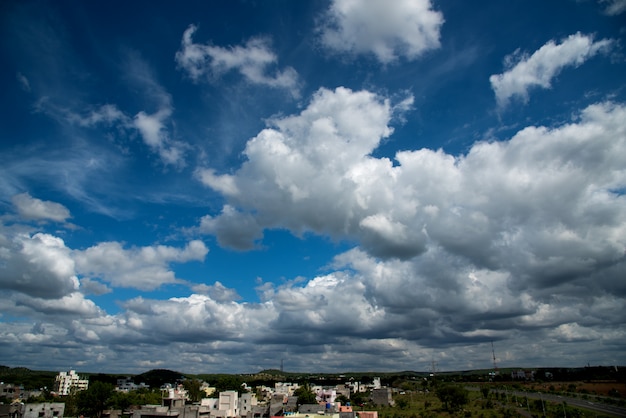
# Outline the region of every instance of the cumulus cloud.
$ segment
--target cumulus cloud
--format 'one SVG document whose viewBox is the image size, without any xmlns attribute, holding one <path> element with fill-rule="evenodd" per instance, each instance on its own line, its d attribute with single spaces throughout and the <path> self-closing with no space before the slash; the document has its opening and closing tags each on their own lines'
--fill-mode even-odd
<svg viewBox="0 0 626 418">
<path fill-rule="evenodd" d="M 594 41 L 593 36 L 576 33 L 557 43 L 553 39 L 548 42 L 530 56 L 518 50 L 506 57 L 504 62 L 506 69 L 505 73 L 491 75 L 489 79 L 499 106 L 506 106 L 511 98 L 517 96 L 527 103 L 529 90 L 535 87 L 550 88 L 552 81 L 565 67 L 578 66 L 598 53 L 605 52 L 612 46 L 613 41 L 606 39 Z"/>
<path fill-rule="evenodd" d="M 141 111 L 135 115 L 133 122 L 133 126 L 138 130 L 146 145 L 152 150 L 157 153 L 165 165 L 169 165 L 180 168 L 185 166 L 185 154 L 188 148 L 184 143 L 180 141 L 172 140 L 165 125 L 172 113 L 171 107 L 165 105 L 156 112 L 151 114 Z"/>
<path fill-rule="evenodd" d="M 624 304 L 623 298 L 601 293 L 581 296 L 572 288 L 562 287 L 550 301 L 542 302 L 533 288 L 518 290 L 509 271 L 477 268 L 465 259 L 438 248 L 421 257 L 405 261 L 377 259 L 357 248 L 336 256 L 331 272 L 305 281 L 295 280 L 276 286 L 263 287 L 267 301 L 259 303 L 236 303 L 228 297 L 218 297 L 225 288 L 217 284 L 196 289 L 217 291 L 216 296 L 198 294 L 165 300 L 135 298 L 121 304 L 123 311 L 113 317 L 105 315 L 71 323 L 71 333 L 96 351 L 101 341 L 109 342 L 104 352 L 118 346 L 122 362 L 132 360 L 122 347 L 131 340 L 135 347 L 154 361 L 166 360 L 169 367 L 187 367 L 198 362 L 222 365 L 236 359 L 245 370 L 258 364 L 261 369 L 273 364 L 277 351 L 287 358 L 292 370 L 330 370 L 346 367 L 346 357 L 355 365 L 385 354 L 387 360 L 379 366 L 394 368 L 413 360 L 418 367 L 435 359 L 445 361 L 452 367 L 464 367 L 485 360 L 479 345 L 506 339 L 523 340 L 525 344 L 508 346 L 506 354 L 510 362 L 528 358 L 527 347 L 540 341 L 542 361 L 559 361 L 550 350 L 557 344 L 576 344 L 576 351 L 594 353 L 600 343 L 606 356 L 615 356 L 617 348 L 610 348 L 626 336 L 616 323 L 621 323 Z M 158 347 L 163 344 L 174 347 L 188 357 L 181 359 L 166 359 Z M 590 340 L 592 326 L 594 330 L 602 329 L 601 339 Z M 31 332 L 33 338 L 49 338 L 42 332 Z M 79 357 L 94 360 L 96 355 L 83 353 Z M 130 367 L 143 367 L 134 360 Z"/>
<path fill-rule="evenodd" d="M 200 229 L 217 235 L 220 243 L 247 249 L 265 228 L 286 228 L 298 235 L 309 231 L 355 241 L 369 254 L 377 257 L 408 260 L 416 257 L 426 259 L 437 253 L 443 259 L 458 257 L 458 262 L 470 264 L 475 271 L 462 271 L 465 278 L 482 272 L 485 278 L 472 282 L 479 287 L 457 289 L 461 294 L 480 293 L 481 286 L 497 278 L 515 292 L 500 298 L 521 313 L 534 306 L 515 303 L 511 295 L 533 288 L 531 299 L 545 303 L 556 289 L 582 297 L 590 292 L 624 294 L 626 289 L 615 279 L 625 272 L 626 214 L 622 191 L 626 184 L 626 174 L 620 156 L 626 152 L 626 107 L 612 103 L 600 103 L 587 107 L 569 123 L 556 127 L 528 126 L 506 141 L 477 142 L 466 155 L 456 157 L 428 149 L 397 152 L 395 164 L 385 158 L 372 158 L 371 153 L 393 130 L 389 125 L 393 111 L 388 101 L 371 93 L 340 88 L 334 91 L 321 89 L 302 113 L 274 120 L 270 126 L 248 142 L 242 167 L 223 181 L 213 171 L 206 185 L 222 192 L 229 202 L 220 215 L 203 218 Z M 390 286 L 389 290 L 395 293 L 404 286 Z M 241 224 L 254 226 L 242 233 Z M 441 267 L 433 264 L 432 275 Z M 457 283 L 455 277 L 442 279 Z M 446 300 L 440 294 L 435 300 Z"/>
<path fill-rule="evenodd" d="M 27 193 L 22 193 L 12 197 L 12 202 L 21 218 L 28 220 L 50 220 L 58 222 L 64 222 L 71 217 L 70 212 L 66 207 L 58 203 L 49 201 L 44 201 L 34 198 Z"/>
<path fill-rule="evenodd" d="M 229 205 L 225 205 L 218 216 L 205 215 L 201 220 L 199 227 L 195 229 L 202 234 L 211 234 L 217 236 L 218 242 L 221 246 L 228 247 L 240 250 L 247 250 L 255 248 L 255 242 L 261 239 L 263 235 L 262 228 L 255 217 L 248 213 L 244 213 Z"/>
<path fill-rule="evenodd" d="M 185 30 L 181 43 L 181 48 L 176 54 L 176 62 L 190 77 L 195 83 L 204 79 L 218 78 L 231 71 L 237 71 L 250 83 L 268 86 L 268 87 L 285 89 L 291 92 L 294 96 L 298 97 L 298 76 L 296 71 L 290 67 L 270 75 L 270 70 L 278 61 L 276 54 L 271 49 L 269 38 L 253 38 L 249 40 L 242 46 L 222 47 L 205 44 L 194 43 L 192 38 L 197 29 L 196 25 L 191 25 Z"/>
<path fill-rule="evenodd" d="M 235 289 L 228 288 L 224 286 L 221 282 L 217 281 L 212 285 L 201 284 L 192 286 L 192 290 L 197 293 L 207 295 L 212 299 L 218 302 L 228 302 L 235 301 L 241 299 L 241 298 Z"/>
<path fill-rule="evenodd" d="M 79 288 L 79 282 L 76 276 L 74 259 L 72 259 L 70 249 L 66 247 L 62 239 L 43 233 L 37 233 L 31 236 L 27 234 L 21 234 L 13 235 L 0 231 L 0 287 L 5 289 L 19 292 L 34 298 L 47 299 L 58 299 L 72 294 Z"/>
<path fill-rule="evenodd" d="M 80 279 L 81 289 L 81 293 L 86 294 L 102 295 L 113 292 L 111 291 L 113 290 L 106 285 L 96 280 L 87 277 Z"/>
<path fill-rule="evenodd" d="M 251 339 L 255 335 L 264 331 L 266 321 L 270 320 L 274 315 L 270 304 L 260 305 L 241 304 L 230 301 L 219 302 L 206 295 L 194 294 L 188 297 L 173 298 L 163 301 L 135 298 L 124 303 L 126 319 L 128 326 L 140 334 L 153 335 L 153 330 L 160 328 L 159 337 L 163 342 L 175 340 L 180 342 L 197 343 L 211 341 L 238 341 Z"/>
<path fill-rule="evenodd" d="M 47 315 L 65 315 L 89 317 L 93 317 L 98 316 L 101 312 L 94 302 L 85 298 L 80 292 L 74 292 L 56 299 L 36 298 L 20 295 L 14 297 L 15 304 L 26 306 L 37 312 Z"/>
<path fill-rule="evenodd" d="M 429 50 L 436 49 L 440 47 L 440 30 L 444 22 L 443 13 L 433 10 L 430 0 L 402 0 L 391 2 L 375 0 L 334 0 L 318 28 L 323 46 L 339 53 L 362 54 L 372 54 L 383 64 L 391 63 L 401 57 L 411 60 L 416 59 Z"/>
<path fill-rule="evenodd" d="M 103 280 L 115 287 L 130 287 L 142 290 L 154 290 L 165 284 L 182 283 L 180 279 L 176 278 L 174 272 L 168 267 L 169 263 L 176 262 L 203 261 L 208 251 L 204 243 L 198 240 L 192 240 L 184 249 L 161 245 L 124 249 L 119 242 L 104 242 L 83 250 L 74 250 L 73 255 L 79 274 Z"/>
<path fill-rule="evenodd" d="M 199 177 L 206 185 L 224 193 L 231 201 L 218 216 L 203 218 L 200 228 L 205 231 L 216 233 L 221 243 L 241 249 L 251 248 L 251 239 L 259 239 L 262 227 L 286 227 L 297 233 L 309 230 L 334 236 L 370 236 L 373 243 L 393 241 L 396 246 L 411 254 L 424 249 L 419 242 L 408 243 L 392 235 L 373 219 L 363 221 L 369 215 L 375 214 L 376 208 L 390 203 L 393 198 L 385 182 L 394 180 L 384 174 L 393 171 L 391 160 L 370 158 L 369 154 L 394 131 L 388 124 L 398 110 L 388 100 L 366 91 L 355 92 L 344 88 L 334 90 L 320 89 L 315 95 L 310 105 L 299 115 L 274 119 L 269 122 L 270 126 L 247 143 L 244 153 L 248 159 L 236 175 L 219 176 L 211 169 L 199 170 Z M 410 202 L 396 208 L 385 216 L 389 225 L 394 225 L 401 213 L 413 210 Z M 383 183 L 369 183 L 372 178 L 383 179 Z M 253 217 L 249 209 L 253 209 L 259 215 Z M 403 99 L 401 110 L 406 106 Z"/>
</svg>

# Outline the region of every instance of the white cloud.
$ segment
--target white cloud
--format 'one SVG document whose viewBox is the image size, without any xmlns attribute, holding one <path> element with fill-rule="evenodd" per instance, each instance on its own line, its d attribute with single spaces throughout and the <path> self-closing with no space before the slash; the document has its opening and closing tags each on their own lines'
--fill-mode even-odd
<svg viewBox="0 0 626 418">
<path fill-rule="evenodd" d="M 471 271 L 463 271 L 464 278 L 473 272 L 496 272 L 515 289 L 533 288 L 537 299 L 547 298 L 555 288 L 575 293 L 587 288 L 616 288 L 613 279 L 623 271 L 626 228 L 625 196 L 617 192 L 626 186 L 626 171 L 620 158 L 626 151 L 626 107 L 610 103 L 601 103 L 587 107 L 570 123 L 554 127 L 526 127 L 507 141 L 477 142 L 465 156 L 455 157 L 440 151 L 423 150 L 397 152 L 395 165 L 386 158 L 375 158 L 370 155 L 383 138 L 391 135 L 392 108 L 387 101 L 368 92 L 355 92 L 340 88 L 335 91 L 320 90 L 307 108 L 299 114 L 278 119 L 248 142 L 245 150 L 246 162 L 223 182 L 213 172 L 207 185 L 223 192 L 228 202 L 221 215 L 204 217 L 199 231 L 216 234 L 221 245 L 250 249 L 265 228 L 286 228 L 298 235 L 306 231 L 331 235 L 338 239 L 356 240 L 365 251 L 378 257 L 408 259 L 438 254 L 444 258 L 454 256 L 471 265 Z M 228 189 L 217 186 L 229 183 Z"/>
<path fill-rule="evenodd" d="M 441 12 L 433 10 L 430 0 L 401 0 L 390 2 L 378 0 L 334 0 L 331 5 L 319 29 L 323 45 L 334 51 L 355 54 L 373 54 L 382 63 L 386 64 L 394 61 L 401 57 L 413 60 L 423 55 L 426 51 L 439 48 L 440 44 L 440 32 L 444 19 Z"/>
<path fill-rule="evenodd" d="M 386 177 L 393 171 L 390 161 L 373 159 L 369 155 L 383 138 L 388 137 L 394 130 L 387 125 L 395 111 L 389 101 L 365 91 L 355 92 L 341 87 L 334 91 L 320 89 L 315 95 L 310 106 L 299 115 L 274 119 L 269 122 L 272 127 L 264 130 L 247 143 L 244 153 L 248 159 L 236 176 L 219 176 L 208 170 L 203 172 L 211 174 L 199 177 L 208 186 L 227 193 L 234 203 L 244 209 L 254 208 L 260 213 L 256 220 L 246 211 L 227 204 L 219 216 L 203 218 L 201 227 L 204 231 L 216 233 L 221 243 L 239 248 L 251 248 L 251 238 L 259 239 L 259 226 L 286 227 L 299 232 L 308 230 L 335 235 L 360 235 L 364 232 L 360 221 L 377 207 L 393 200 L 388 184 L 371 184 L 371 176 L 393 182 L 392 176 Z M 410 203 L 394 210 L 398 212 L 412 211 Z M 388 220 L 393 223 L 398 214 L 388 214 Z"/>
<path fill-rule="evenodd" d="M 73 123 L 83 127 L 92 127 L 100 124 L 111 125 L 116 123 L 120 123 L 124 127 L 128 126 L 129 122 L 128 116 L 114 105 L 110 104 L 105 104 L 96 109 L 91 110 L 86 116 L 71 112 L 67 112 L 67 118 L 70 123 Z"/>
<path fill-rule="evenodd" d="M 75 265 L 68 249 L 62 239 L 48 234 L 38 233 L 31 236 L 24 234 L 5 234 L 0 231 L 0 287 L 23 293 L 32 297 L 46 299 L 57 299 L 71 294 L 79 288 L 79 282 L 75 273 Z"/>
<path fill-rule="evenodd" d="M 79 274 L 98 278 L 107 282 L 116 287 L 130 287 L 145 290 L 154 290 L 165 284 L 178 283 L 182 282 L 167 265 L 172 262 L 203 261 L 208 251 L 205 245 L 201 241 L 195 240 L 188 243 L 184 249 L 180 249 L 162 245 L 125 249 L 117 242 L 105 242 L 84 250 L 75 250 L 73 254 Z"/>
<path fill-rule="evenodd" d="M 222 246 L 246 250 L 254 248 L 254 242 L 262 237 L 262 229 L 255 218 L 252 215 L 238 211 L 233 207 L 225 204 L 219 216 L 215 217 L 209 215 L 203 216 L 197 231 L 202 234 L 211 234 L 216 235 L 218 239 L 218 243 Z"/>
<path fill-rule="evenodd" d="M 248 340 L 264 330 L 266 322 L 274 317 L 272 306 L 268 304 L 260 305 L 239 304 L 231 301 L 216 301 L 208 296 L 193 294 L 188 297 L 180 298 L 172 298 L 166 301 L 150 300 L 139 298 L 128 301 L 124 304 L 127 321 L 140 334 L 152 335 L 154 329 L 160 329 L 159 336 L 164 341 L 173 340 L 195 343 L 211 341 Z"/>
<path fill-rule="evenodd" d="M 128 65 L 133 79 L 137 85 L 144 89 L 147 95 L 152 96 L 153 100 L 157 107 L 157 111 L 150 113 L 142 110 L 135 115 L 132 121 L 132 126 L 138 130 L 145 144 L 160 157 L 163 164 L 181 168 L 185 166 L 185 154 L 189 148 L 185 143 L 171 138 L 167 125 L 173 112 L 172 98 L 156 80 L 150 69 L 142 59 L 133 55 L 129 59 Z"/>
<path fill-rule="evenodd" d="M 607 51 L 614 42 L 607 39 L 594 42 L 593 37 L 577 33 L 568 37 L 558 44 L 553 40 L 548 42 L 530 56 L 518 50 L 505 58 L 505 65 L 507 69 L 504 73 L 491 75 L 489 79 L 499 106 L 506 106 L 511 98 L 517 96 L 521 98 L 524 102 L 528 102 L 528 90 L 535 87 L 550 88 L 552 81 L 565 67 L 578 66 L 598 53 Z"/>
<path fill-rule="evenodd" d="M 64 222 L 71 217 L 70 212 L 66 207 L 58 203 L 49 201 L 43 201 L 39 199 L 31 197 L 29 193 L 24 193 L 13 196 L 12 201 L 18 212 L 21 217 L 28 220 L 50 220 L 58 222 Z"/>
<path fill-rule="evenodd" d="M 74 292 L 56 299 L 40 298 L 36 298 L 20 295 L 16 296 L 14 299 L 17 304 L 29 307 L 34 311 L 48 315 L 67 315 L 87 317 L 93 317 L 101 314 L 100 310 L 93 301 L 84 298 L 82 294 L 78 292 Z"/>
<path fill-rule="evenodd" d="M 217 281 L 212 285 L 201 284 L 192 286 L 192 290 L 197 293 L 207 295 L 213 300 L 220 302 L 230 302 L 235 301 L 241 299 L 241 298 L 235 289 L 228 288 L 224 286 L 221 282 Z"/>
<path fill-rule="evenodd" d="M 271 49 L 270 41 L 266 38 L 253 38 L 247 41 L 244 46 L 234 46 L 226 48 L 217 46 L 194 43 L 192 37 L 198 28 L 194 25 L 190 25 L 185 31 L 181 43 L 181 48 L 176 54 L 176 62 L 190 77 L 193 81 L 197 82 L 203 79 L 217 78 L 231 71 L 238 71 L 249 83 L 264 85 L 269 87 L 285 89 L 297 98 L 298 94 L 298 74 L 293 68 L 289 67 L 281 71 L 277 71 L 272 75 L 268 74 L 271 68 L 277 63 L 278 59 L 275 53 Z"/>
<path fill-rule="evenodd" d="M 30 83 L 27 77 L 22 74 L 23 73 L 18 72 L 16 75 L 16 78 L 23 90 L 29 92 L 31 91 Z"/>
<path fill-rule="evenodd" d="M 222 175 L 216 175 L 214 169 L 197 169 L 196 175 L 202 183 L 223 194 L 229 196 L 235 196 L 240 193 L 236 186 L 234 177 L 226 174 Z"/>
<path fill-rule="evenodd" d="M 598 0 L 600 4 L 606 5 L 604 12 L 609 15 L 617 15 L 622 13 L 626 11 L 626 0 Z"/>
<path fill-rule="evenodd" d="M 80 289 L 83 294 L 87 294 L 102 295 L 113 292 L 111 291 L 113 290 L 106 285 L 96 280 L 87 277 L 80 279 Z"/>
<path fill-rule="evenodd" d="M 155 80 L 145 79 L 152 76 L 149 72 L 144 75 L 135 75 L 142 80 L 137 82 L 143 88 L 150 91 L 153 100 L 157 107 L 156 111 L 150 113 L 143 110 L 138 112 L 132 117 L 113 104 L 107 104 L 96 107 L 89 106 L 90 110 L 86 112 L 79 112 L 59 106 L 48 98 L 41 98 L 36 105 L 37 109 L 60 122 L 86 128 L 112 127 L 116 129 L 116 135 L 120 137 L 120 142 L 125 142 L 133 130 L 137 131 L 145 144 L 149 147 L 150 151 L 158 155 L 164 165 L 181 169 L 186 165 L 185 157 L 190 147 L 184 142 L 172 139 L 168 127 L 173 111 L 171 98 Z M 134 64 L 140 66 L 143 64 Z"/>
<path fill-rule="evenodd" d="M 183 142 L 172 140 L 165 125 L 166 121 L 171 117 L 172 110 L 168 105 L 151 114 L 142 111 L 136 114 L 133 120 L 133 126 L 138 130 L 146 145 L 148 145 L 152 151 L 158 154 L 165 165 L 170 165 L 181 168 L 185 166 L 185 154 L 188 148 Z"/>
</svg>

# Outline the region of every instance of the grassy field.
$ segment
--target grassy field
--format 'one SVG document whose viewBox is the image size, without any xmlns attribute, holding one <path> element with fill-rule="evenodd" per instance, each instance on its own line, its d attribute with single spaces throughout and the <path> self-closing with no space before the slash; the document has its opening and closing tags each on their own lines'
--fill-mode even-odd
<svg viewBox="0 0 626 418">
<path fill-rule="evenodd" d="M 433 390 L 428 392 L 422 391 L 408 391 L 403 394 L 394 395 L 395 406 L 381 406 L 370 408 L 378 411 L 379 418 L 410 418 L 443 417 L 481 417 L 485 418 L 508 417 L 567 417 L 571 418 L 582 417 L 603 417 L 592 412 L 563 404 L 559 404 L 520 397 L 516 397 L 509 394 L 483 391 L 477 386 L 470 390 L 466 390 L 464 384 L 456 384 L 467 391 L 468 402 L 457 410 L 446 409 Z M 485 385 L 485 387 L 490 389 L 494 387 Z M 369 408 L 364 406 L 365 411 Z"/>
</svg>

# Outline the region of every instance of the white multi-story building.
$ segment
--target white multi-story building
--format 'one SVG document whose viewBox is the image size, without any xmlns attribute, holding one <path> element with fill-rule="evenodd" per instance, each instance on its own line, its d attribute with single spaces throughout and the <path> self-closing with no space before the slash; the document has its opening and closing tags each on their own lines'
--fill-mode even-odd
<svg viewBox="0 0 626 418">
<path fill-rule="evenodd" d="M 217 408 L 211 410 L 210 415 L 211 418 L 224 418 L 237 417 L 239 416 L 238 407 L 238 391 L 224 391 L 220 392 L 218 401 L 216 406 Z"/>
<path fill-rule="evenodd" d="M 62 395 L 69 395 L 72 390 L 78 391 L 87 390 L 89 381 L 86 379 L 81 379 L 79 375 L 73 370 L 68 371 L 70 372 L 61 372 L 56 376 L 55 381 L 55 385 L 54 390 L 57 394 Z"/>
<path fill-rule="evenodd" d="M 256 405 L 257 407 L 257 399 L 255 393 L 245 392 L 247 393 L 242 393 L 238 403 L 239 405 L 239 415 L 243 417 L 249 415 L 253 410 Z"/>
</svg>

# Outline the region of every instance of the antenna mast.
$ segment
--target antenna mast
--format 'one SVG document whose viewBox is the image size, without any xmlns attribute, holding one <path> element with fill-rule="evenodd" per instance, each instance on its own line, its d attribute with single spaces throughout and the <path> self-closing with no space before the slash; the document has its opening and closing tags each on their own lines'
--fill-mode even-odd
<svg viewBox="0 0 626 418">
<path fill-rule="evenodd" d="M 494 375 L 496 375 L 498 374 L 498 370 L 495 353 L 493 342 L 492 340 L 491 342 L 492 353 L 493 359 Z"/>
</svg>

